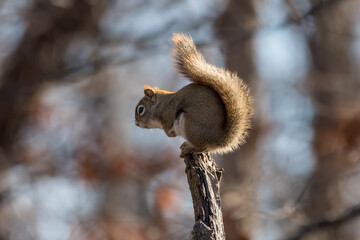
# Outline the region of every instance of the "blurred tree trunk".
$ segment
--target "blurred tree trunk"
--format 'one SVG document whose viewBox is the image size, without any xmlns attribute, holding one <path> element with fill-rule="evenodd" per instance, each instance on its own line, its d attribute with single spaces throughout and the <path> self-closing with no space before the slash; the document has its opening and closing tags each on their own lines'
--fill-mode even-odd
<svg viewBox="0 0 360 240">
<path fill-rule="evenodd" d="M 98 21 L 104 9 L 104 4 L 100 1 L 88 1 L 84 0 L 76 1 L 63 1 L 64 5 L 54 5 L 58 1 L 35 0 L 26 17 L 27 23 L 24 35 L 17 48 L 7 59 L 4 68 L 0 81 L 0 147 L 8 156 L 16 139 L 18 131 L 29 113 L 32 98 L 40 86 L 45 82 L 49 80 L 61 80 L 61 73 L 65 71 L 68 63 L 64 59 L 67 49 L 74 39 L 79 36 L 97 36 L 98 30 Z M 1 162 L 0 170 L 9 163 Z"/>
<path fill-rule="evenodd" d="M 315 110 L 315 114 L 313 122 L 314 137 L 313 142 L 313 148 L 316 159 L 316 164 L 308 195 L 305 210 L 310 222 L 336 216 L 345 209 L 340 186 L 340 177 L 352 164 L 347 157 L 348 145 L 344 142 L 350 126 L 345 126 L 353 123 L 353 116 L 346 113 L 359 112 L 356 97 L 358 90 L 356 83 L 360 78 L 351 74 L 354 67 L 349 55 L 350 37 L 353 27 L 351 23 L 355 12 L 351 4 L 346 4 L 340 1 L 317 13 L 315 17 L 315 33 L 308 38 L 313 62 L 313 67 L 309 79 L 310 92 Z M 357 239 L 340 227 L 330 229 L 325 233 L 314 234 L 312 239 Z M 314 5 L 318 2 L 314 0 Z"/>
<path fill-rule="evenodd" d="M 257 191 L 261 168 L 259 160 L 255 154 L 257 137 L 259 133 L 259 128 L 253 119 L 253 126 L 248 141 L 240 150 L 223 157 L 223 162 L 225 171 L 224 178 L 223 198 L 225 230 L 228 240 L 237 239 L 252 239 L 253 235 L 257 229 L 258 223 L 254 214 L 257 208 Z M 254 87 L 253 40 L 253 33 L 256 29 L 257 16 L 255 10 L 255 2 L 250 0 L 242 1 L 230 0 L 225 11 L 218 19 L 215 26 L 219 38 L 223 40 L 224 44 L 225 65 L 227 69 L 235 72 L 247 82 Z M 235 192 L 236 198 L 233 197 Z"/>
</svg>

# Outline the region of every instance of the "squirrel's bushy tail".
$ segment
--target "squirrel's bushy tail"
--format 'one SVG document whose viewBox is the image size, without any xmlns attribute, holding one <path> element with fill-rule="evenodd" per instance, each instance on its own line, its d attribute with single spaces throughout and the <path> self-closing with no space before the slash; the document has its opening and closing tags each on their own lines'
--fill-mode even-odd
<svg viewBox="0 0 360 240">
<path fill-rule="evenodd" d="M 226 70 L 209 64 L 197 50 L 195 45 L 190 37 L 182 34 L 174 34 L 172 40 L 175 43 L 174 54 L 177 66 L 180 72 L 194 82 L 208 86 L 215 90 L 220 96 L 225 106 L 227 115 L 224 137 L 216 144 L 218 148 L 215 145 L 215 152 L 223 153 L 228 152 L 236 148 L 245 142 L 250 126 L 250 119 L 253 114 L 252 101 L 248 87 L 237 75 Z"/>
</svg>

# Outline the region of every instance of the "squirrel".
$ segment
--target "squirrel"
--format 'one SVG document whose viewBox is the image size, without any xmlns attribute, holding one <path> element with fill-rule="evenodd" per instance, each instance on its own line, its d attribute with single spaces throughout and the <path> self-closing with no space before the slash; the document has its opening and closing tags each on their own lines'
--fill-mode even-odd
<svg viewBox="0 0 360 240">
<path fill-rule="evenodd" d="M 163 90 L 159 90 L 146 85 L 144 87 L 144 96 L 137 105 L 135 111 L 135 124 L 142 128 L 159 128 L 164 130 L 168 137 L 182 136 L 186 140 L 181 146 L 181 158 L 186 154 L 206 152 L 207 153 L 218 153 L 222 154 L 230 152 L 236 149 L 245 142 L 251 123 L 251 118 L 253 114 L 252 99 L 248 86 L 237 75 L 226 70 L 209 64 L 197 50 L 192 38 L 183 34 L 174 34 L 172 40 L 175 45 L 173 52 L 177 68 L 181 74 L 188 78 L 193 82 L 176 92 L 171 92 Z"/>
</svg>

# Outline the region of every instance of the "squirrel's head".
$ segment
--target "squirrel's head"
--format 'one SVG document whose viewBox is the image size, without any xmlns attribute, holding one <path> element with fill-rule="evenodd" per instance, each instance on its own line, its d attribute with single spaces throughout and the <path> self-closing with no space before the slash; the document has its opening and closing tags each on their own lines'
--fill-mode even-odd
<svg viewBox="0 0 360 240">
<path fill-rule="evenodd" d="M 146 85 L 144 87 L 144 96 L 139 102 L 136 107 L 135 112 L 135 124 L 140 127 L 145 128 L 161 128 L 161 124 L 156 121 L 155 122 L 154 116 L 155 108 L 158 102 L 159 97 L 155 89 L 152 88 Z"/>
</svg>

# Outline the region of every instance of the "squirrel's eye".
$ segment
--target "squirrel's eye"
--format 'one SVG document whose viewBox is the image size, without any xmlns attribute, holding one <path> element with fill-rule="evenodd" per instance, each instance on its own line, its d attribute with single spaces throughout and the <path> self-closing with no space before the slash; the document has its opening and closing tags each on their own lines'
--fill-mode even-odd
<svg viewBox="0 0 360 240">
<path fill-rule="evenodd" d="M 137 109 L 137 113 L 140 115 L 144 114 L 145 111 L 145 107 L 143 105 L 139 105 Z"/>
</svg>

